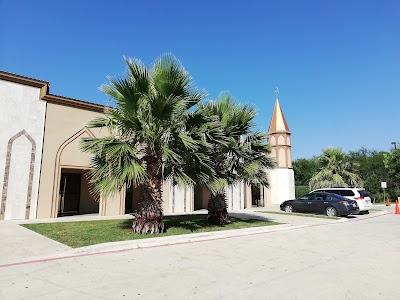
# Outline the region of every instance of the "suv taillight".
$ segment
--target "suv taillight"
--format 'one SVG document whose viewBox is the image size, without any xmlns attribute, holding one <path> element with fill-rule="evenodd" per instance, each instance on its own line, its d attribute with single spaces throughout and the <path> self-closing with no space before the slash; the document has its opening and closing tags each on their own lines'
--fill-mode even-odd
<svg viewBox="0 0 400 300">
<path fill-rule="evenodd" d="M 356 200 L 363 200 L 364 198 L 365 197 L 361 195 L 358 197 L 353 198 Z"/>
</svg>

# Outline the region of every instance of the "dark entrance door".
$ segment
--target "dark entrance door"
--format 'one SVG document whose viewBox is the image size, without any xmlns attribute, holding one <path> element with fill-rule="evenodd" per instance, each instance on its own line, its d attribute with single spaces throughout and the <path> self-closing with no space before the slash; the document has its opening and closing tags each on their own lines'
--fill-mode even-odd
<svg viewBox="0 0 400 300">
<path fill-rule="evenodd" d="M 80 196 L 81 188 L 81 174 L 75 173 L 66 173 L 62 172 L 61 175 L 59 197 L 59 210 L 58 212 L 59 216 L 66 215 L 71 215 L 80 213 L 79 212 Z"/>
<path fill-rule="evenodd" d="M 261 198 L 260 187 L 257 185 L 251 185 L 251 190 L 252 202 L 252 206 L 257 206 L 255 207 L 263 206 L 263 204 Z"/>
<path fill-rule="evenodd" d="M 133 191 L 132 186 L 131 186 L 126 189 L 125 202 L 125 214 L 128 214 L 133 212 Z"/>
</svg>

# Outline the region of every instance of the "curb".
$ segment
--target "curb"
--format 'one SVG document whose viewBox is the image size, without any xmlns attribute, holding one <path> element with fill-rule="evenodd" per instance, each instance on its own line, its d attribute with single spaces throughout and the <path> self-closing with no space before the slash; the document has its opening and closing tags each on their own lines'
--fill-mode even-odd
<svg viewBox="0 0 400 300">
<path fill-rule="evenodd" d="M 317 224 L 299 225 L 286 224 L 257 227 L 238 229 L 234 229 L 223 231 L 187 234 L 183 235 L 150 238 L 138 240 L 132 240 L 117 242 L 113 242 L 94 245 L 68 250 L 62 253 L 49 256 L 37 256 L 25 261 L 12 261 L 8 263 L 0 265 L 0 268 L 13 267 L 23 265 L 47 262 L 81 257 L 124 252 L 150 248 L 155 248 L 169 246 L 190 244 L 208 241 L 223 240 L 223 239 L 244 237 L 277 232 L 294 230 L 298 229 L 338 224 L 345 222 L 350 222 L 361 221 L 386 215 L 391 213 L 384 211 L 364 218 L 351 220 L 347 219 L 338 220 L 334 222 L 331 221 Z"/>
<path fill-rule="evenodd" d="M 231 229 L 231 230 L 189 234 L 173 236 L 158 237 L 136 240 L 132 240 L 116 242 L 112 242 L 94 245 L 68 250 L 62 253 L 44 256 L 37 256 L 25 261 L 12 261 L 8 263 L 0 265 L 0 268 L 51 261 L 80 257 L 112 253 L 117 253 L 130 251 L 149 248 L 154 248 L 166 246 L 181 245 L 216 240 L 220 240 L 230 238 L 248 236 L 268 233 L 300 228 L 309 226 L 307 225 L 301 225 L 295 226 L 288 224 L 282 224 L 280 225 L 274 225 L 258 227 L 238 229 Z"/>
</svg>

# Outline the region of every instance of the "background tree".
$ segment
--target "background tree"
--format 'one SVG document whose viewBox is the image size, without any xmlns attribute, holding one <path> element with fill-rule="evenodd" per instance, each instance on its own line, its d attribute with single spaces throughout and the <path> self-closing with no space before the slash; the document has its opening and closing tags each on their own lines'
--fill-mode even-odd
<svg viewBox="0 0 400 300">
<path fill-rule="evenodd" d="M 295 191 L 296 197 L 299 197 L 309 192 L 310 192 L 310 188 L 309 183 L 313 175 L 317 174 L 320 167 L 318 157 L 314 157 L 310 159 L 301 158 L 293 161 L 293 168 L 295 179 Z"/>
<path fill-rule="evenodd" d="M 109 136 L 102 138 L 87 138 L 82 141 L 82 149 L 93 155 L 90 174 L 95 193 L 104 196 L 117 193 L 126 187 L 142 185 L 142 194 L 133 223 L 133 230 L 138 233 L 155 232 L 162 232 L 164 228 L 162 206 L 162 188 L 164 180 L 170 180 L 173 184 L 184 185 L 192 185 L 196 183 L 208 183 L 213 173 L 211 166 L 209 151 L 211 147 L 204 136 L 218 133 L 218 127 L 213 127 L 213 122 L 203 116 L 201 111 L 192 109 L 204 98 L 204 92 L 194 88 L 192 79 L 174 56 L 165 55 L 157 59 L 152 67 L 147 67 L 139 60 L 126 58 L 128 73 L 119 79 L 109 78 L 109 83 L 101 88 L 115 103 L 115 107 L 107 109 L 105 117 L 93 120 L 88 126 L 92 128 L 103 128 L 108 130 Z"/>
<path fill-rule="evenodd" d="M 386 152 L 381 151 L 369 150 L 364 147 L 356 151 L 350 151 L 349 154 L 350 160 L 354 163 L 358 164 L 358 174 L 363 180 L 365 189 L 369 192 L 371 199 L 375 199 L 383 200 L 383 191 L 381 187 L 381 181 L 388 181 L 387 171 L 385 167 L 384 161 L 384 157 Z"/>
<path fill-rule="evenodd" d="M 386 172 L 384 162 L 384 156 L 385 152 L 381 151 L 379 152 L 375 150 L 369 150 L 363 147 L 356 151 L 350 151 L 349 154 L 350 160 L 354 163 L 358 164 L 358 171 L 360 176 L 365 180 L 369 175 L 374 174 L 382 178 L 385 178 Z"/>
<path fill-rule="evenodd" d="M 385 159 L 385 163 L 388 175 L 387 181 L 388 183 L 388 193 L 390 198 L 396 200 L 397 200 L 397 197 L 400 197 L 400 149 L 394 149 L 389 153 L 387 153 Z"/>
<path fill-rule="evenodd" d="M 368 192 L 373 200 L 383 200 L 383 191 L 381 187 L 381 182 L 385 180 L 388 184 L 387 194 L 393 199 L 395 198 L 395 185 L 391 180 L 397 176 L 389 176 L 389 158 L 392 158 L 391 153 L 383 151 L 370 150 L 363 147 L 356 151 L 351 151 L 347 154 L 351 165 L 351 172 L 356 174 L 361 178 L 364 187 Z M 300 196 L 309 191 L 307 186 L 310 179 L 320 171 L 319 157 L 314 157 L 310 159 L 303 158 L 293 161 L 293 167 L 295 175 L 296 191 L 296 196 Z"/>
<path fill-rule="evenodd" d="M 313 189 L 329 187 L 333 187 L 362 186 L 362 181 L 359 175 L 355 173 L 357 165 L 351 161 L 349 156 L 340 149 L 331 148 L 323 149 L 323 154 L 319 157 L 319 161 L 321 168 L 321 170 L 311 178 L 310 183 L 311 188 Z"/>
<path fill-rule="evenodd" d="M 210 101 L 204 105 L 200 103 L 199 108 L 200 112 L 210 118 L 216 117 L 218 119 L 225 136 L 225 140 L 209 140 L 213 145 L 212 149 L 213 169 L 215 172 L 215 179 L 210 181 L 207 185 L 212 192 L 208 204 L 208 217 L 209 223 L 222 225 L 229 222 L 229 218 L 227 210 L 225 187 L 242 181 L 249 185 L 262 185 L 268 187 L 269 183 L 266 170 L 271 169 L 275 166 L 275 162 L 270 156 L 270 148 L 267 144 L 267 133 L 254 132 L 254 120 L 256 113 L 254 107 L 247 105 L 242 105 L 235 102 L 229 94 L 226 93 L 221 95 L 216 102 Z"/>
<path fill-rule="evenodd" d="M 301 158 L 294 161 L 293 162 L 293 170 L 295 174 L 296 184 L 297 185 L 308 186 L 309 182 L 313 175 L 317 173 L 318 172 L 320 167 L 318 157 L 314 157 L 310 159 Z"/>
</svg>

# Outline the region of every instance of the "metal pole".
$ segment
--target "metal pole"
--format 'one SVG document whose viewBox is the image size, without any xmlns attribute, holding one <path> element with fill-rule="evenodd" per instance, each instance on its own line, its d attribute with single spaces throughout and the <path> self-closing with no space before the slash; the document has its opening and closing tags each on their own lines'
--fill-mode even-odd
<svg viewBox="0 0 400 300">
<path fill-rule="evenodd" d="M 385 188 L 383 188 L 384 198 L 384 203 L 386 199 L 385 194 Z"/>
</svg>

